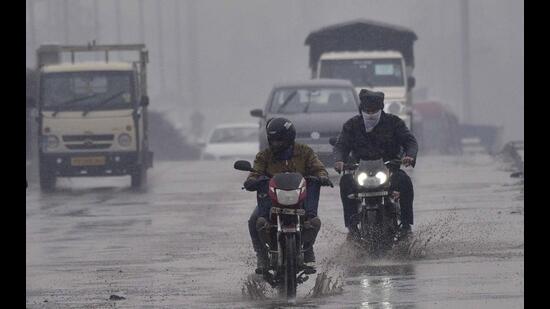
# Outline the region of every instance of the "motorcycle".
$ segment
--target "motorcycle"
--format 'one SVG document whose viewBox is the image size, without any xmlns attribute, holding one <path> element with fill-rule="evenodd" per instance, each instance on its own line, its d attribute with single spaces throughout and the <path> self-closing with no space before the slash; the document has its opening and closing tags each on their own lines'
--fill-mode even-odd
<svg viewBox="0 0 550 309">
<path fill-rule="evenodd" d="M 319 181 L 318 177 L 310 176 L 303 177 L 300 173 L 279 173 L 274 175 L 264 174 L 253 169 L 249 161 L 239 160 L 234 163 L 234 168 L 238 170 L 258 173 L 264 175 L 264 180 L 269 181 L 269 187 L 268 194 L 272 204 L 270 212 L 268 238 L 265 244 L 267 249 L 269 265 L 267 270 L 262 273 L 264 280 L 284 294 L 288 298 L 295 298 L 297 286 L 309 279 L 308 275 L 316 273 L 315 269 L 304 264 L 304 252 L 310 248 L 304 247 L 303 234 L 308 227 L 305 215 L 304 203 L 306 198 L 306 187 L 307 181 Z"/>
<path fill-rule="evenodd" d="M 360 160 L 359 163 L 344 164 L 343 174 L 352 174 L 357 189 L 355 193 L 349 194 L 347 198 L 359 200 L 358 211 L 352 218 L 353 226 L 358 226 L 357 230 L 356 240 L 366 248 L 369 253 L 377 254 L 391 249 L 399 240 L 400 211 L 399 192 L 395 191 L 390 192 L 392 171 L 399 168 L 401 164 L 401 160 L 397 159 L 385 162 L 381 159 L 376 160 Z"/>
</svg>

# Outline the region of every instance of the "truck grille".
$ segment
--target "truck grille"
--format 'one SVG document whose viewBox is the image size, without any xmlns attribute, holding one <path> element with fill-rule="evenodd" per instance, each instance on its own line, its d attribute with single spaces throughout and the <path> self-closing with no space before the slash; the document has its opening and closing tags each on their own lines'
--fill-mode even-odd
<svg viewBox="0 0 550 309">
<path fill-rule="evenodd" d="M 111 146 L 110 142 L 109 144 L 102 143 L 104 144 L 69 144 L 65 145 L 68 149 L 75 150 L 79 150 L 98 149 L 106 149 L 110 147 Z"/>
<path fill-rule="evenodd" d="M 115 135 L 111 134 L 104 134 L 102 135 L 63 135 L 62 138 L 64 142 L 77 142 L 89 140 L 90 141 L 113 141 Z"/>
<path fill-rule="evenodd" d="M 66 142 L 65 147 L 71 150 L 91 150 L 106 149 L 110 148 L 114 139 L 114 134 L 101 134 L 97 135 L 83 134 L 81 135 L 63 135 L 62 138 L 63 142 Z"/>
</svg>

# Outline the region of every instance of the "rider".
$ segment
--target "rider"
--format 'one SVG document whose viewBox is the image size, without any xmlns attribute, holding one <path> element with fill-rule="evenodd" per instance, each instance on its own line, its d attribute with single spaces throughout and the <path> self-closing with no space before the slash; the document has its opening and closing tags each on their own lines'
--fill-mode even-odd
<svg viewBox="0 0 550 309">
<path fill-rule="evenodd" d="M 272 175 L 283 172 L 298 172 L 305 176 L 317 176 L 320 182 L 308 181 L 306 190 L 307 194 L 304 206 L 306 213 L 305 229 L 303 234 L 304 248 L 311 248 L 304 252 L 304 263 L 312 268 L 315 261 L 313 249 L 314 242 L 321 225 L 321 222 L 317 215 L 317 211 L 320 191 L 320 185 L 332 185 L 328 177 L 328 173 L 322 163 L 311 148 L 305 144 L 295 143 L 296 131 L 292 122 L 285 118 L 274 118 L 267 121 L 266 130 L 269 147 L 257 154 L 254 163 L 253 169 L 262 172 L 267 172 Z M 268 183 L 266 177 L 251 171 L 243 186 L 249 191 L 257 191 L 257 206 L 252 213 L 248 222 L 249 230 L 254 250 L 257 256 L 257 270 L 265 270 L 268 265 L 266 248 L 260 240 L 259 234 L 269 229 L 269 220 L 271 201 L 268 196 Z"/>
<path fill-rule="evenodd" d="M 334 153 L 336 161 L 334 168 L 339 174 L 343 169 L 344 164 L 351 152 L 351 162 L 357 162 L 361 159 L 370 160 L 381 158 L 385 161 L 401 158 L 404 166 L 415 166 L 418 147 L 416 139 L 406 126 L 403 120 L 396 116 L 383 112 L 384 102 L 384 93 L 362 89 L 359 94 L 360 100 L 360 114 L 353 117 L 345 122 L 341 133 L 334 147 Z M 406 236 L 410 234 L 413 221 L 413 199 L 414 195 L 412 182 L 410 178 L 403 170 L 397 168 L 393 171 L 392 182 L 392 189 L 400 192 L 401 219 L 400 236 Z M 340 191 L 344 214 L 345 226 L 349 229 L 348 239 L 354 238 L 358 226 L 352 224 L 351 217 L 358 212 L 358 200 L 349 199 L 348 195 L 354 193 L 355 187 L 351 173 L 341 176 L 340 185 Z"/>
</svg>

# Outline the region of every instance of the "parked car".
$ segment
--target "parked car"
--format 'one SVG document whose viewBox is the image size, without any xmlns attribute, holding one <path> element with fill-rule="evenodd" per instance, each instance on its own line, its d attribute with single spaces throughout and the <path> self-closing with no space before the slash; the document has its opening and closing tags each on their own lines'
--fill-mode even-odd
<svg viewBox="0 0 550 309">
<path fill-rule="evenodd" d="M 240 159 L 253 160 L 258 151 L 259 145 L 258 139 L 259 133 L 258 123 L 227 123 L 216 126 L 209 135 L 201 155 L 201 160 L 213 160 Z"/>
<path fill-rule="evenodd" d="M 345 121 L 358 114 L 359 99 L 353 85 L 348 80 L 328 79 L 310 80 L 276 84 L 273 88 L 264 109 L 257 109 L 250 111 L 251 116 L 260 118 L 259 148 L 263 149 L 267 147 L 267 138 L 265 130 L 266 121 L 275 117 L 284 117 L 293 122 L 297 131 L 296 141 L 310 146 L 316 153 L 321 161 L 326 165 L 332 165 L 334 161 L 332 153 L 332 147 L 329 143 L 329 138 L 338 136 Z"/>
</svg>

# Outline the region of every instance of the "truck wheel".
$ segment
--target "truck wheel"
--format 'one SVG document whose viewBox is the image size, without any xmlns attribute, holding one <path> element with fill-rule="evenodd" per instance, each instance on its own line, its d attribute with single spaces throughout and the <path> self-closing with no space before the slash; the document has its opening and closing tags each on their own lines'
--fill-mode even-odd
<svg viewBox="0 0 550 309">
<path fill-rule="evenodd" d="M 54 173 L 45 169 L 41 168 L 39 171 L 39 176 L 40 186 L 41 190 L 46 191 L 50 191 L 55 189 L 56 179 L 56 177 Z"/>
<path fill-rule="evenodd" d="M 147 178 L 147 168 L 142 165 L 142 166 L 137 167 L 135 171 L 131 173 L 131 186 L 134 188 L 139 188 L 146 184 Z"/>
</svg>

